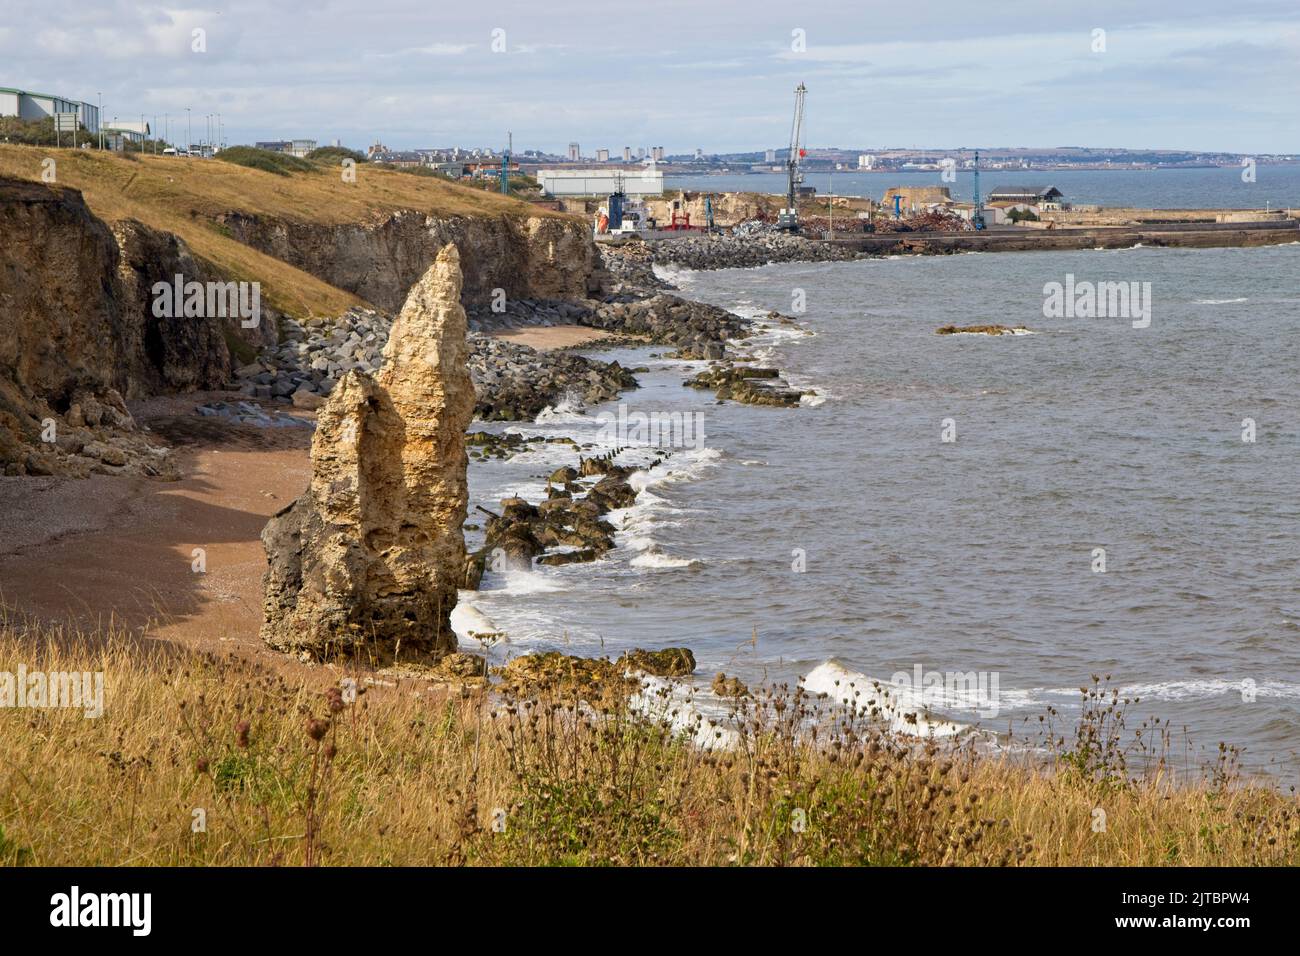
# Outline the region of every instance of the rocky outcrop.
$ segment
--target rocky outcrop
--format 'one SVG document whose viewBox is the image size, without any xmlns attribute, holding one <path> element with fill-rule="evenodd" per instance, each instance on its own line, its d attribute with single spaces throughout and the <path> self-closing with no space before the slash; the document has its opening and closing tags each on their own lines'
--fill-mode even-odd
<svg viewBox="0 0 1300 956">
<path fill-rule="evenodd" d="M 548 406 L 554 407 L 565 400 L 575 409 L 614 399 L 624 390 L 637 387 L 635 375 L 616 361 L 607 363 L 564 351 L 541 351 L 482 335 L 474 335 L 472 339 L 470 366 L 478 397 L 475 414 L 485 420 L 532 420 Z"/>
<path fill-rule="evenodd" d="M 484 570 L 490 565 L 496 570 L 531 567 L 533 562 L 553 566 L 595 561 L 615 547 L 615 527 L 604 517 L 612 511 L 633 505 L 637 492 L 628 480 L 635 469 L 614 463 L 610 458 L 579 458 L 577 467 L 565 466 L 549 475 L 547 498 L 535 505 L 520 497 L 503 498 L 499 515 L 480 507 L 489 516 L 484 531 L 484 544 L 467 562 L 463 586 L 472 590 L 478 589 Z"/>
<path fill-rule="evenodd" d="M 218 222 L 237 239 L 391 312 L 400 308 L 408 290 L 447 244 L 457 245 L 464 269 L 463 304 L 490 302 L 494 289 L 502 289 L 507 299 L 522 298 L 576 299 L 599 291 L 603 277 L 589 229 L 581 220 L 552 216 L 514 217 L 509 216 L 440 218 L 408 210 L 368 223 L 324 224 L 291 221 L 231 212 L 218 217 Z"/>
<path fill-rule="evenodd" d="M 731 400 L 746 404 L 785 407 L 792 407 L 800 404 L 805 392 L 789 386 L 778 369 L 723 362 L 714 364 L 683 384 L 693 388 L 716 390 L 716 397 L 721 400 Z"/>
<path fill-rule="evenodd" d="M 124 400 L 165 391 L 217 386 L 230 376 L 230 353 L 220 319 L 158 319 L 152 315 L 152 282 L 178 275 L 204 282 L 206 274 L 180 240 L 132 221 L 116 222 L 112 229 L 90 212 L 79 192 L 28 181 L 0 178 L 0 470 L 7 474 L 159 473 L 159 458 L 148 441 L 134 431 Z"/>
<path fill-rule="evenodd" d="M 712 344 L 723 344 L 728 339 L 744 337 L 750 333 L 749 323 L 733 313 L 711 304 L 689 300 L 666 293 L 659 293 L 649 297 L 599 303 L 590 314 L 581 320 L 582 324 L 614 332 L 641 337 L 660 344 L 667 344 L 703 352 Z"/>
<path fill-rule="evenodd" d="M 224 281 L 222 277 L 192 255 L 187 245 L 174 234 L 158 231 L 133 220 L 125 220 L 111 224 L 120 252 L 118 272 L 126 301 L 134 305 L 124 345 L 129 362 L 129 397 L 217 388 L 231 379 L 232 351 L 243 343 L 253 350 L 276 342 L 278 314 L 262 301 L 257 324 L 246 327 L 237 315 L 217 316 L 154 315 L 152 290 L 157 282 L 173 284 L 176 275 L 203 283 Z"/>
<path fill-rule="evenodd" d="M 467 506 L 465 431 L 475 398 L 467 367 L 466 316 L 460 303 L 461 277 L 458 249 L 449 244 L 412 289 L 385 345 L 383 365 L 375 376 L 353 369 L 344 374 L 319 412 L 312 448 L 313 477 L 305 494 L 269 522 L 262 535 L 270 566 L 265 576 L 263 640 L 274 647 L 315 659 L 364 652 L 372 658 L 416 657 L 434 660 L 457 649 L 449 618 L 466 562 L 462 529 Z"/>
<path fill-rule="evenodd" d="M 529 654 L 511 659 L 502 667 L 493 669 L 504 687 L 518 694 L 529 696 L 545 691 L 574 694 L 587 699 L 629 695 L 644 689 L 643 676 L 683 677 L 692 674 L 696 666 L 693 653 L 686 647 L 671 647 L 656 651 L 636 648 L 614 661 L 604 658 L 588 658 L 556 652 Z"/>
<path fill-rule="evenodd" d="M 965 326 L 950 325 L 943 326 L 936 330 L 936 334 L 943 335 L 972 334 L 981 334 L 995 336 L 1007 334 L 1013 335 L 1018 334 L 1025 334 L 1030 331 L 1024 326 L 1009 327 L 997 324 L 984 324 Z"/>
</svg>

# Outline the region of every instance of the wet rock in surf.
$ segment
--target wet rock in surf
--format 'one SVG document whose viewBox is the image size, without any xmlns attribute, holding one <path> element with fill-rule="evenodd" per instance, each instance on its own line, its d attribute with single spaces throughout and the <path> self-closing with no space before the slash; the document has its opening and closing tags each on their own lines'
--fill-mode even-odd
<svg viewBox="0 0 1300 956">
<path fill-rule="evenodd" d="M 719 400 L 730 400 L 753 405 L 784 407 L 798 406 L 804 394 L 813 394 L 789 386 L 781 377 L 779 370 L 775 369 L 728 363 L 718 363 L 701 372 L 684 384 L 690 387 L 700 389 L 714 389 Z"/>
</svg>

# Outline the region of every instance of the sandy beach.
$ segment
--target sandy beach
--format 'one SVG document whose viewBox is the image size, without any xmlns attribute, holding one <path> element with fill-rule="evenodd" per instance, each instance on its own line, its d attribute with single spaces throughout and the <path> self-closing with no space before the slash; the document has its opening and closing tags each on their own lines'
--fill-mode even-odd
<svg viewBox="0 0 1300 956">
<path fill-rule="evenodd" d="M 610 338 L 612 333 L 584 326 L 576 325 L 555 325 L 556 326 L 526 328 L 493 333 L 493 337 L 509 342 L 530 347 L 542 351 L 580 346 Z"/>
<path fill-rule="evenodd" d="M 194 416 L 195 397 L 154 399 L 135 410 L 140 421 L 174 447 L 182 478 L 172 482 L 126 477 L 0 479 L 0 510 L 8 515 L 6 536 L 0 542 L 0 600 L 19 614 L 90 630 L 112 622 L 199 650 L 234 651 L 282 666 L 293 661 L 266 648 L 257 636 L 262 616 L 261 577 L 267 563 L 259 535 L 269 517 L 300 495 L 310 476 L 310 428 L 263 429 Z M 194 571 L 195 549 L 202 549 L 206 572 Z"/>
</svg>

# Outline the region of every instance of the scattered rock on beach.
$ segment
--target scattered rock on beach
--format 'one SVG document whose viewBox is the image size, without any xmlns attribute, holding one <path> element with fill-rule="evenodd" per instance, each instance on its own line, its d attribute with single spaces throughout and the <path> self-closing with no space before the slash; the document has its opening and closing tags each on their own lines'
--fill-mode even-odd
<svg viewBox="0 0 1300 956">
<path fill-rule="evenodd" d="M 616 362 L 603 362 L 564 350 L 542 351 L 475 332 L 468 334 L 468 366 L 476 393 L 475 416 L 485 420 L 531 420 L 547 407 L 566 401 L 575 408 L 614 399 L 623 391 L 636 386 L 636 378 Z M 302 409 L 319 408 L 344 374 L 353 370 L 375 375 L 382 366 L 392 323 L 389 317 L 373 310 L 353 308 L 335 319 L 301 323 L 291 319 L 283 320 L 283 341 L 265 350 L 258 360 L 236 370 L 242 392 L 253 399 L 286 399 Z M 592 311 L 581 303 L 557 303 L 549 306 L 558 320 L 575 321 Z M 530 303 L 511 304 L 511 308 L 526 308 Z M 497 323 L 500 328 L 516 326 Z"/>
</svg>

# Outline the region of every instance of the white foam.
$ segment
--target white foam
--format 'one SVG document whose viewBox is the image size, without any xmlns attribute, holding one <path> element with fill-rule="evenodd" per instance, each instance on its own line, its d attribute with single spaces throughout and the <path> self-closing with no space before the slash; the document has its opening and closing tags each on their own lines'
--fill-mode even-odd
<svg viewBox="0 0 1300 956">
<path fill-rule="evenodd" d="M 538 424 L 567 424 L 590 423 L 594 420 L 581 412 L 577 403 L 572 400 L 565 398 L 553 406 L 547 405 L 533 420 Z"/>
<path fill-rule="evenodd" d="M 643 550 L 641 554 L 631 560 L 630 567 L 645 569 L 675 569 L 694 566 L 700 563 L 696 560 L 676 557 L 663 553 L 657 549 L 657 545 L 652 542 L 649 547 Z"/>
<path fill-rule="evenodd" d="M 500 627 L 469 601 L 459 600 L 450 615 L 450 625 L 460 641 L 466 644 L 476 643 L 479 638 L 490 638 L 496 641 L 509 640 Z"/>
<path fill-rule="evenodd" d="M 725 707 L 715 698 L 711 701 L 705 699 L 681 682 L 637 673 L 643 688 L 629 698 L 629 706 L 632 711 L 647 718 L 665 723 L 677 734 L 687 734 L 695 745 L 707 749 L 731 749 L 739 745 L 739 735 L 735 729 L 727 726 L 728 718 Z"/>
<path fill-rule="evenodd" d="M 1233 304 L 1247 302 L 1249 298 L 1241 297 L 1242 298 L 1220 299 L 1210 299 L 1194 300 L 1193 304 L 1202 305 L 1210 305 Z"/>
<path fill-rule="evenodd" d="M 652 467 L 635 472 L 628 479 L 630 485 L 639 495 L 647 489 L 657 485 L 696 480 L 720 461 L 722 454 L 719 449 L 706 447 L 680 450 Z M 650 502 L 664 500 L 650 495 L 646 500 Z"/>
<path fill-rule="evenodd" d="M 824 694 L 841 704 L 859 709 L 869 708 L 872 701 L 879 708 L 891 731 L 900 735 L 926 737 L 949 737 L 968 729 L 965 725 L 946 720 L 933 720 L 925 716 L 925 707 L 920 693 L 908 688 L 900 688 L 880 680 L 881 691 L 876 690 L 876 682 L 864 673 L 852 671 L 836 660 L 830 660 L 819 665 L 800 679 L 806 690 L 813 693 Z M 909 714 L 915 714 L 915 720 L 907 720 Z"/>
<path fill-rule="evenodd" d="M 500 572 L 485 571 L 480 586 L 480 591 L 488 591 L 511 596 L 521 596 L 562 591 L 567 590 L 566 586 L 552 576 L 537 570 L 513 568 Z"/>
<path fill-rule="evenodd" d="M 661 280 L 679 288 L 684 288 L 692 284 L 695 280 L 695 271 L 672 264 L 660 264 L 656 263 L 651 266 L 654 275 Z"/>
<path fill-rule="evenodd" d="M 547 484 L 534 480 L 518 481 L 492 473 L 493 483 L 484 486 L 476 494 L 481 500 L 496 501 L 511 497 L 519 497 L 533 501 L 547 498 Z"/>
<path fill-rule="evenodd" d="M 1258 697 L 1271 697 L 1293 699 L 1300 699 L 1300 684 L 1273 680 L 1255 680 L 1248 677 L 1234 680 L 1220 679 L 1189 679 L 1128 685 L 1119 689 L 1120 696 L 1167 701 L 1176 701 L 1206 699 L 1232 695 L 1240 695 L 1248 688 Z"/>
</svg>

